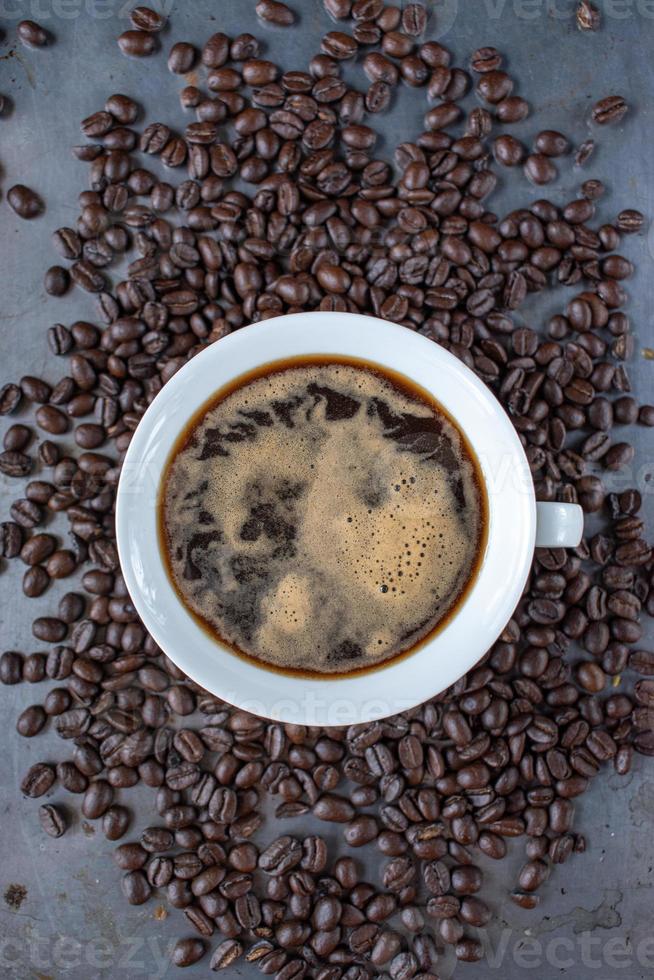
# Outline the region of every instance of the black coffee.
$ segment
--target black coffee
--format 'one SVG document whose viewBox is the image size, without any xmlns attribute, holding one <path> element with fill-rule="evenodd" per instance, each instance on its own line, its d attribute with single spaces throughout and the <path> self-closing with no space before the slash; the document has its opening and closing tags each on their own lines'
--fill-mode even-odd
<svg viewBox="0 0 654 980">
<path fill-rule="evenodd" d="M 171 454 L 163 481 L 160 508 L 162 540 L 172 580 L 182 601 L 212 634 L 241 653 L 279 669 L 324 674 L 342 673 L 374 667 L 410 650 L 435 631 L 460 603 L 477 570 L 485 534 L 485 500 L 478 468 L 462 434 L 438 404 L 405 379 L 363 362 L 314 358 L 281 362 L 244 378 L 219 393 L 190 423 Z"/>
</svg>

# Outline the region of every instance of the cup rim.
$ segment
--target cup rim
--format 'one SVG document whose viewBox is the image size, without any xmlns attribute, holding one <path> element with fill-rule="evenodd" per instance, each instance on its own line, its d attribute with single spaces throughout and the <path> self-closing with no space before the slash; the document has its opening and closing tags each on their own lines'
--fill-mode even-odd
<svg viewBox="0 0 654 980">
<path fill-rule="evenodd" d="M 243 327 L 200 352 L 180 369 L 159 392 L 140 421 L 126 453 L 116 494 L 116 537 L 122 573 L 136 611 L 160 648 L 185 674 L 210 693 L 247 711 L 284 722 L 326 726 L 370 721 L 405 711 L 437 695 L 471 669 L 494 643 L 514 611 L 526 582 L 534 549 L 536 521 L 535 493 L 528 462 L 516 431 L 493 393 L 468 367 L 442 347 L 405 327 L 362 314 L 314 312 L 286 315 Z M 368 672 L 330 679 L 287 675 L 243 659 L 206 633 L 182 603 L 169 578 L 159 548 L 157 516 L 158 491 L 165 465 L 176 439 L 189 419 L 215 392 L 239 376 L 275 360 L 327 354 L 363 359 L 395 371 L 427 389 L 451 414 L 465 434 L 480 464 L 488 501 L 487 547 L 479 570 L 454 616 L 442 629 L 407 656 Z M 170 426 L 170 418 L 181 418 L 180 425 Z"/>
</svg>

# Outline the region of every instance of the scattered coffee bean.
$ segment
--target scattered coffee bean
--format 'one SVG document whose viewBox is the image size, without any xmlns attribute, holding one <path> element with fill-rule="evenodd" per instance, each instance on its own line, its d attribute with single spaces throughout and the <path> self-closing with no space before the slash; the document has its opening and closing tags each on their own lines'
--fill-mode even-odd
<svg viewBox="0 0 654 980">
<path fill-rule="evenodd" d="M 569 146 L 569 142 L 563 134 L 553 130 L 543 130 L 536 135 L 534 142 L 534 150 L 539 154 L 543 154 L 546 156 L 555 157 L 566 153 Z"/>
<path fill-rule="evenodd" d="M 644 217 L 641 212 L 634 209 L 626 209 L 621 211 L 617 218 L 616 223 L 619 231 L 626 234 L 636 233 L 642 230 L 644 223 Z"/>
<path fill-rule="evenodd" d="M 33 705 L 26 708 L 19 716 L 16 726 L 17 732 L 25 737 L 33 737 L 39 733 L 46 723 L 47 717 L 43 709 L 40 705 Z"/>
<path fill-rule="evenodd" d="M 21 791 L 26 795 L 33 798 L 37 798 L 48 792 L 54 783 L 56 777 L 54 769 L 50 766 L 42 763 L 37 763 L 30 768 L 21 782 Z"/>
<path fill-rule="evenodd" d="M 45 833 L 52 837 L 56 838 L 60 837 L 66 832 L 68 824 L 62 810 L 58 807 L 52 804 L 45 804 L 39 807 L 39 819 L 41 826 Z"/>
<path fill-rule="evenodd" d="M 188 967 L 199 961 L 205 953 L 206 949 L 205 944 L 202 940 L 195 938 L 180 939 L 174 947 L 171 955 L 171 959 L 174 965 L 178 967 Z"/>
<path fill-rule="evenodd" d="M 525 162 L 524 169 L 525 174 L 531 182 L 537 185 L 543 185 L 551 182 L 557 177 L 557 171 L 555 166 L 547 156 L 541 153 L 536 153 L 528 156 Z"/>
<path fill-rule="evenodd" d="M 30 220 L 40 215 L 44 208 L 42 200 L 34 191 L 22 184 L 16 184 L 7 191 L 7 201 L 15 213 L 20 217 L 26 220 Z"/>
<path fill-rule="evenodd" d="M 139 30 L 128 30 L 122 33 L 118 38 L 118 45 L 122 53 L 127 56 L 139 58 L 151 55 L 156 49 L 156 38 L 150 30 L 137 29 Z"/>
<path fill-rule="evenodd" d="M 39 565 L 35 565 L 27 570 L 24 575 L 22 585 L 23 591 L 26 596 L 32 598 L 38 597 L 44 593 L 50 583 L 50 577 L 46 569 Z"/>
<path fill-rule="evenodd" d="M 49 39 L 47 31 L 40 25 L 36 22 L 32 20 L 24 20 L 19 22 L 17 29 L 18 36 L 21 42 L 28 47 L 38 48 L 47 45 Z"/>
<path fill-rule="evenodd" d="M 219 944 L 216 948 L 211 958 L 210 967 L 211 971 L 218 971 L 227 969 L 233 965 L 243 954 L 243 948 L 240 942 L 234 939 L 227 939 Z M 251 962 L 255 962 L 267 954 L 267 950 L 263 950 L 260 956 L 251 957 L 249 954 L 246 958 Z"/>
<path fill-rule="evenodd" d="M 27 476 L 31 472 L 33 464 L 32 458 L 28 455 L 22 452 L 14 450 L 5 450 L 0 455 L 0 472 L 6 476 L 18 478 Z"/>
<path fill-rule="evenodd" d="M 161 13 L 145 6 L 137 6 L 130 11 L 130 20 L 135 30 L 157 33 L 165 27 L 166 23 L 166 17 Z"/>
<path fill-rule="evenodd" d="M 516 138 L 507 134 L 497 137 L 493 144 L 493 152 L 496 160 L 504 166 L 514 166 L 521 162 L 525 155 L 525 148 Z"/>
<path fill-rule="evenodd" d="M 518 96 L 507 96 L 498 103 L 495 110 L 498 120 L 503 123 L 516 123 L 521 121 L 529 116 L 529 105 L 525 100 Z"/>
<path fill-rule="evenodd" d="M 22 396 L 22 392 L 18 385 L 7 383 L 0 390 L 0 415 L 5 415 L 10 414 L 18 408 L 20 404 Z"/>
<path fill-rule="evenodd" d="M 168 58 L 168 67 L 171 72 L 177 74 L 185 74 L 190 71 L 196 59 L 197 53 L 195 49 L 192 45 L 185 42 L 177 42 L 171 49 Z"/>
<path fill-rule="evenodd" d="M 23 655 L 14 651 L 6 651 L 0 657 L 0 683 L 7 685 L 12 685 L 20 683 L 23 678 Z"/>
<path fill-rule="evenodd" d="M 145 903 L 149 898 L 151 894 L 151 888 L 147 879 L 141 870 L 128 871 L 123 877 L 121 883 L 124 896 L 130 905 L 140 905 Z"/>
<path fill-rule="evenodd" d="M 294 12 L 284 3 L 279 0 L 260 0 L 256 5 L 256 13 L 260 20 L 276 26 L 285 27 L 292 25 L 295 20 Z"/>
<path fill-rule="evenodd" d="M 620 96 L 609 96 L 600 100 L 593 106 L 592 113 L 592 121 L 600 125 L 613 124 L 620 122 L 624 117 L 628 110 L 628 106 L 624 98 Z"/>
</svg>

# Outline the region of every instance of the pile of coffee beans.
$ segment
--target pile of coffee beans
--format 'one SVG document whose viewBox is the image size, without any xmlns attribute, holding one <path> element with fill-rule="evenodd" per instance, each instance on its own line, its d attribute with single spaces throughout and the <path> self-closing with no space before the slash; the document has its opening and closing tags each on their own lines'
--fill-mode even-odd
<svg viewBox="0 0 654 980">
<path fill-rule="evenodd" d="M 172 45 L 167 64 L 175 75 L 202 66 L 179 96 L 195 117 L 181 134 L 159 120 L 134 128 L 145 110 L 126 94 L 113 94 L 81 123 L 85 141 L 73 153 L 90 167 L 77 221 L 52 235 L 58 264 L 46 272 L 46 290 L 58 296 L 72 283 L 94 297 L 90 320 L 50 326 L 49 350 L 67 366 L 57 384 L 26 375 L 0 390 L 1 414 L 32 404 L 37 433 L 23 416 L 5 431 L 0 471 L 25 482 L 0 529 L 0 555 L 24 568 L 23 592 L 46 603 L 31 627 L 40 651 L 3 653 L 0 678 L 4 684 L 56 682 L 17 719 L 18 733 L 31 738 L 50 725 L 71 746 L 68 762 L 32 765 L 20 788 L 31 798 L 68 790 L 112 842 L 133 835 L 114 852 L 127 902 L 140 905 L 156 892 L 186 916 L 186 934 L 174 947 L 173 963 L 187 967 L 211 950 L 211 969 L 229 969 L 243 958 L 280 979 L 436 978 L 443 947 L 470 962 L 484 955 L 474 929 L 489 922 L 493 911 L 480 895 L 487 861 L 504 859 L 512 838 L 520 838 L 526 857 L 511 898 L 531 909 L 552 871 L 586 846 L 574 823 L 575 802 L 605 765 L 627 774 L 635 754 L 653 755 L 654 653 L 641 649 L 641 615 L 654 613 L 653 566 L 637 489 L 612 490 L 634 459 L 629 426 L 654 424 L 654 409 L 632 396 L 626 363 L 634 352 L 624 286 L 633 264 L 618 252 L 623 236 L 642 230 L 644 217 L 631 208 L 596 228 L 592 221 L 603 184 L 590 178 L 564 207 L 531 196 L 520 169 L 535 183 L 550 181 L 572 148 L 564 135 L 545 128 L 527 148 L 507 128 L 530 113 L 499 51 L 485 46 L 472 54 L 469 70 L 454 65 L 448 48 L 431 40 L 423 5 L 388 6 L 380 0 L 323 0 L 335 23 L 306 69 L 283 70 L 266 58 L 255 36 L 214 34 L 200 51 L 183 41 Z M 444 694 L 405 714 L 352 728 L 322 729 L 268 722 L 218 701 L 185 677 L 146 633 L 124 588 L 114 535 L 114 505 L 121 460 L 147 405 L 181 366 L 206 346 L 248 323 L 302 310 L 351 311 L 392 319 L 444 346 L 477 373 L 504 404 L 525 448 L 540 500 L 579 501 L 594 528 L 578 548 L 538 550 L 525 593 L 501 637 L 478 665 Z M 425 92 L 425 128 L 387 159 L 376 155 L 375 115 L 389 106 L 400 83 Z M 120 47 L 132 54 L 147 54 L 164 21 L 148 8 L 138 8 Z M 487 208 L 497 179 L 494 160 L 511 173 L 525 205 L 499 217 Z M 306 815 L 342 827 L 342 847 L 332 854 L 321 836 L 291 834 L 284 821 Z M 519 319 L 531 296 L 547 289 L 561 294 L 560 311 L 536 330 Z M 156 800 L 143 828 L 133 828 L 127 791 L 138 782 L 152 787 Z M 58 795 L 39 809 L 43 831 L 56 838 L 67 830 Z M 602 97 L 589 125 L 622 120 L 628 107 L 620 96 Z M 351 850 L 364 846 L 380 852 L 378 880 L 365 881 Z M 50 581 L 75 575 L 74 585 L 54 609 L 46 600 Z M 256 6 L 262 20 L 287 23 L 284 4 L 263 1 Z M 342 62 L 360 60 L 362 91 L 343 80 Z M 275 824 L 262 826 L 265 797 L 276 801 Z M 590 159 L 591 139 L 574 151 L 578 166 Z M 62 517 L 69 521 L 66 541 L 48 527 Z M 23 189 L 13 202 L 30 213 L 35 206 Z M 473 85 L 480 103 L 467 110 L 462 100 Z M 126 278 L 111 274 L 124 261 Z"/>
</svg>

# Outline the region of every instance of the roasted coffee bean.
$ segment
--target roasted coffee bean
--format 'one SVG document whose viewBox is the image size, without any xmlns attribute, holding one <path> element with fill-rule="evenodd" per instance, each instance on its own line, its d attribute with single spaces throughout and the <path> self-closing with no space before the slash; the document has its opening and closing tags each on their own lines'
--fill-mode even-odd
<svg viewBox="0 0 654 980">
<path fill-rule="evenodd" d="M 507 134 L 497 137 L 493 145 L 493 152 L 497 161 L 505 166 L 514 166 L 521 162 L 524 156 L 525 152 L 524 146 L 514 137 Z"/>
<path fill-rule="evenodd" d="M 513 82 L 509 76 L 501 70 L 496 69 L 483 73 L 477 84 L 476 89 L 477 93 L 481 99 L 492 104 L 496 104 L 500 103 L 510 95 L 513 88 Z"/>
<path fill-rule="evenodd" d="M 23 543 L 23 533 L 20 523 L 9 521 L 0 523 L 0 557 L 4 557 L 10 559 L 16 557 L 21 551 Z"/>
<path fill-rule="evenodd" d="M 104 814 L 102 820 L 102 826 L 105 837 L 109 840 L 114 841 L 120 839 L 127 831 L 130 821 L 130 816 L 129 812 L 125 807 L 118 805 L 112 805 Z"/>
<path fill-rule="evenodd" d="M 483 47 L 476 50 L 473 54 L 470 60 L 470 68 L 474 71 L 480 73 L 485 73 L 498 70 L 502 66 L 503 60 L 501 53 L 495 47 Z"/>
<path fill-rule="evenodd" d="M 528 156 L 524 165 L 524 173 L 533 184 L 540 185 L 548 183 L 555 179 L 557 175 L 557 171 L 555 166 L 547 156 L 541 153 L 536 153 Z"/>
<path fill-rule="evenodd" d="M 45 290 L 49 295 L 56 296 L 62 296 L 67 292 L 70 285 L 70 278 L 67 269 L 61 266 L 52 266 L 47 271 L 44 278 L 44 286 Z"/>
<path fill-rule="evenodd" d="M 128 872 L 123 876 L 121 884 L 124 895 L 129 904 L 136 905 L 140 905 L 146 902 L 149 898 L 151 894 L 151 887 L 144 873 L 140 870 L 133 870 Z"/>
<path fill-rule="evenodd" d="M 70 708 L 72 701 L 71 695 L 66 687 L 52 688 L 45 697 L 44 704 L 44 709 L 49 716 L 57 716 L 62 714 Z M 47 671 L 47 657 L 46 659 L 46 673 Z"/>
<path fill-rule="evenodd" d="M 45 670 L 46 658 L 44 654 L 38 653 L 33 653 L 26 657 L 23 664 L 23 678 L 30 683 L 38 683 L 44 679 L 45 675 Z"/>
<path fill-rule="evenodd" d="M 10 514 L 13 519 L 13 526 L 19 526 L 22 528 L 33 528 L 40 524 L 43 520 L 43 513 L 40 507 L 34 502 L 26 498 L 20 498 L 13 503 L 10 509 Z"/>
<path fill-rule="evenodd" d="M 18 408 L 21 402 L 22 394 L 20 387 L 14 384 L 8 383 L 3 386 L 0 390 L 0 415 L 10 414 Z"/>
<path fill-rule="evenodd" d="M 40 215 L 44 208 L 43 202 L 38 195 L 34 191 L 22 184 L 18 184 L 11 187 L 7 192 L 7 201 L 15 213 L 20 217 L 27 220 L 32 219 Z"/>
<path fill-rule="evenodd" d="M 145 6 L 137 6 L 130 11 L 130 20 L 134 28 L 137 30 L 156 33 L 162 30 L 166 24 L 166 18 L 163 14 Z"/>
<path fill-rule="evenodd" d="M 174 44 L 169 53 L 167 62 L 169 71 L 175 74 L 185 74 L 190 71 L 197 57 L 197 53 L 193 45 L 185 42 L 178 42 Z"/>
<path fill-rule="evenodd" d="M 25 376 L 20 380 L 20 385 L 24 395 L 31 401 L 41 404 L 48 402 L 52 394 L 52 389 L 46 382 L 39 378 L 31 376 Z"/>
<path fill-rule="evenodd" d="M 484 949 L 482 943 L 477 940 L 470 938 L 464 938 L 457 942 L 455 946 L 455 953 L 457 960 L 468 962 L 478 962 L 484 957 Z"/>
<path fill-rule="evenodd" d="M 24 709 L 19 716 L 16 725 L 16 731 L 25 737 L 33 737 L 39 733 L 44 726 L 47 720 L 47 716 L 41 705 L 33 705 Z"/>
<path fill-rule="evenodd" d="M 519 876 L 519 883 L 520 887 L 523 891 L 528 893 L 537 890 L 544 882 L 548 876 L 548 867 L 544 862 L 537 860 L 533 860 L 526 863 L 521 870 Z"/>
<path fill-rule="evenodd" d="M 643 228 L 644 222 L 644 217 L 641 212 L 634 209 L 625 209 L 619 213 L 616 220 L 616 224 L 619 231 L 626 234 L 637 233 Z"/>
<path fill-rule="evenodd" d="M 263 21 L 276 26 L 285 27 L 292 25 L 295 19 L 293 12 L 287 5 L 279 0 L 259 0 L 255 7 L 257 16 Z"/>
<path fill-rule="evenodd" d="M 482 875 L 478 868 L 471 865 L 463 865 L 453 869 L 451 873 L 451 885 L 454 892 L 459 895 L 470 895 L 476 893 L 481 886 L 482 880 Z"/>
<path fill-rule="evenodd" d="M 437 896 L 444 895 L 449 891 L 451 882 L 450 873 L 446 865 L 440 861 L 433 861 L 425 866 L 423 870 L 423 876 L 425 884 L 430 893 Z"/>
<path fill-rule="evenodd" d="M 537 154 L 542 154 L 549 157 L 554 157 L 559 156 L 567 152 L 569 145 L 567 138 L 562 134 L 553 130 L 543 130 L 537 134 L 534 140 L 534 149 Z"/>
<path fill-rule="evenodd" d="M 259 865 L 266 873 L 274 875 L 282 874 L 299 863 L 302 858 L 302 848 L 300 842 L 289 836 L 279 838 L 261 853 L 259 860 Z"/>
<path fill-rule="evenodd" d="M 495 110 L 497 118 L 504 123 L 514 123 L 524 120 L 529 114 L 529 105 L 525 100 L 518 96 L 511 96 L 504 97 L 497 105 Z"/>
<path fill-rule="evenodd" d="M 36 421 L 39 427 L 50 434 L 56 435 L 60 435 L 68 431 L 69 425 L 69 420 L 63 411 L 52 405 L 43 405 L 36 411 Z"/>
<path fill-rule="evenodd" d="M 325 794 L 313 806 L 312 812 L 318 819 L 330 822 L 339 822 L 346 823 L 354 817 L 354 809 L 350 803 L 345 798 L 330 794 Z"/>
<path fill-rule="evenodd" d="M 31 472 L 33 464 L 32 458 L 25 453 L 14 450 L 6 450 L 0 454 L 0 472 L 6 476 L 18 478 L 27 476 Z"/>
<path fill-rule="evenodd" d="M 35 565 L 45 560 L 55 551 L 56 545 L 56 540 L 52 535 L 43 533 L 32 535 L 23 546 L 20 554 L 22 561 L 29 565 Z"/>
<path fill-rule="evenodd" d="M 624 98 L 620 96 L 609 96 L 600 100 L 593 106 L 592 113 L 592 121 L 600 125 L 619 123 L 624 117 L 628 110 L 628 106 Z"/>
<path fill-rule="evenodd" d="M 28 597 L 33 598 L 37 597 L 43 594 L 47 588 L 50 582 L 50 577 L 46 569 L 38 565 L 34 565 L 27 570 L 23 578 L 22 586 L 24 594 Z"/>
<path fill-rule="evenodd" d="M 39 807 L 39 819 L 41 826 L 45 833 L 52 837 L 56 838 L 60 837 L 66 832 L 68 824 L 64 814 L 60 808 L 52 804 L 45 804 Z"/>
<path fill-rule="evenodd" d="M 227 939 L 220 943 L 214 951 L 210 963 L 210 969 L 213 971 L 219 971 L 229 969 L 243 954 L 243 947 L 240 942 L 234 939 Z M 248 958 L 251 962 L 256 962 L 266 955 L 267 948 L 261 951 L 261 956 L 257 956 L 253 959 L 248 952 Z"/>
<path fill-rule="evenodd" d="M 23 655 L 14 651 L 6 651 L 0 657 L 0 683 L 7 685 L 11 685 L 20 683 L 23 676 Z"/>
<path fill-rule="evenodd" d="M 111 786 L 106 780 L 98 779 L 90 784 L 84 795 L 81 808 L 83 815 L 88 819 L 97 819 L 103 816 L 112 804 L 114 794 Z"/>
<path fill-rule="evenodd" d="M 47 45 L 49 41 L 49 37 L 48 33 L 43 27 L 33 20 L 21 20 L 17 26 L 17 35 L 21 42 L 28 47 L 38 48 Z"/>
<path fill-rule="evenodd" d="M 104 108 L 109 113 L 122 125 L 127 126 L 132 124 L 137 119 L 138 113 L 138 106 L 136 102 L 127 96 L 122 94 L 113 94 L 106 100 Z M 134 8 L 133 14 L 138 10 L 144 10 L 148 8 Z M 153 12 L 148 12 L 153 24 L 155 19 L 151 16 Z M 71 255 L 72 259 L 77 255 Z M 154 15 L 158 17 L 161 15 Z"/>
<path fill-rule="evenodd" d="M 32 435 L 32 430 L 27 426 L 20 424 L 14 424 L 6 431 L 3 440 L 3 446 L 6 451 L 19 451 L 25 448 L 30 442 Z"/>
<path fill-rule="evenodd" d="M 136 843 L 122 844 L 114 850 L 114 859 L 119 868 L 123 870 L 130 871 L 138 870 L 145 865 L 147 858 L 147 852 Z"/>
<path fill-rule="evenodd" d="M 56 775 L 54 769 L 49 765 L 42 763 L 38 763 L 29 768 L 21 783 L 21 791 L 26 795 L 33 798 L 37 798 L 47 793 L 55 782 Z"/>
<path fill-rule="evenodd" d="M 123 54 L 132 57 L 146 57 L 152 54 L 156 49 L 156 40 L 154 34 L 148 30 L 137 29 L 124 31 L 118 38 L 118 46 Z"/>
</svg>

